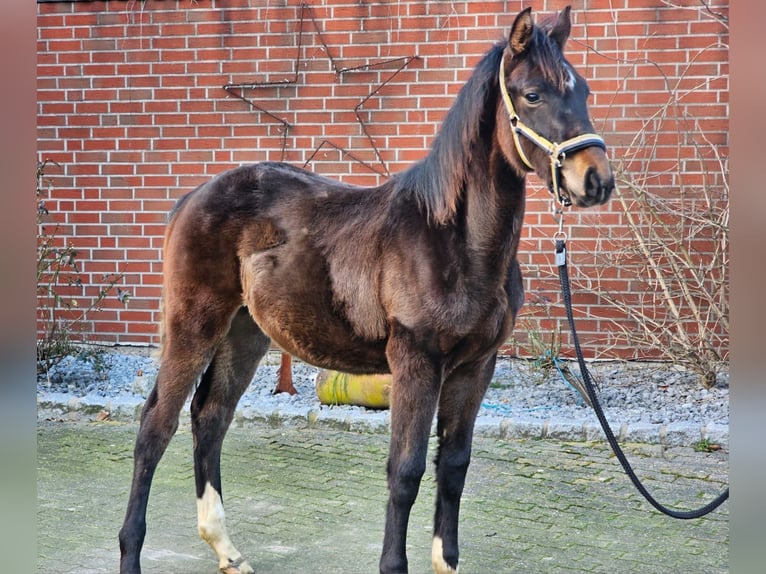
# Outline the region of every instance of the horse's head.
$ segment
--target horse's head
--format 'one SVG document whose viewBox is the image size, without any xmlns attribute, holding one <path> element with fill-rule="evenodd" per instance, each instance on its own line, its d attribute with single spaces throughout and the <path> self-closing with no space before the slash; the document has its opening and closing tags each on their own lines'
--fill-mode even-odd
<svg viewBox="0 0 766 574">
<path fill-rule="evenodd" d="M 568 6 L 553 21 L 537 26 L 533 24 L 530 7 L 521 12 L 514 21 L 500 66 L 499 77 L 503 102 L 498 108 L 499 139 L 506 158 L 520 172 L 535 171 L 562 203 L 588 206 L 605 203 L 614 189 L 614 176 L 607 158 L 603 139 L 594 133 L 587 109 L 589 90 L 586 82 L 563 57 L 563 48 L 571 30 L 570 11 Z"/>
</svg>

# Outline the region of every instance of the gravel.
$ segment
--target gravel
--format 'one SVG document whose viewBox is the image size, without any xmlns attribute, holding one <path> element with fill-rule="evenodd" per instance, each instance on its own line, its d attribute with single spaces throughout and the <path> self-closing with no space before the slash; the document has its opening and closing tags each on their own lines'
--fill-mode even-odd
<svg viewBox="0 0 766 574">
<path fill-rule="evenodd" d="M 589 367 L 599 387 L 600 401 L 616 435 L 623 441 L 683 446 L 703 441 L 728 447 L 728 372 L 720 373 L 715 387 L 705 390 L 694 374 L 680 367 L 664 363 L 628 362 L 595 362 Z M 503 357 L 498 360 L 493 380 L 482 404 L 476 426 L 478 434 L 510 438 L 533 437 L 569 440 L 600 440 L 604 438 L 595 414 L 556 369 L 544 369 L 529 361 Z M 144 401 L 156 378 L 158 362 L 151 349 L 118 347 L 66 358 L 37 380 L 38 418 L 57 420 L 137 420 Z M 297 360 L 293 360 L 293 380 L 299 395 L 272 395 L 280 357 L 278 352 L 270 352 L 260 366 L 253 381 L 239 403 L 234 423 L 264 422 L 273 426 L 302 424 L 323 425 L 363 432 L 387 432 L 388 412 L 347 405 L 331 406 L 321 405 L 315 394 L 316 369 Z M 562 369 L 578 372 L 576 363 L 566 363 Z M 188 403 L 181 416 L 188 420 Z"/>
</svg>

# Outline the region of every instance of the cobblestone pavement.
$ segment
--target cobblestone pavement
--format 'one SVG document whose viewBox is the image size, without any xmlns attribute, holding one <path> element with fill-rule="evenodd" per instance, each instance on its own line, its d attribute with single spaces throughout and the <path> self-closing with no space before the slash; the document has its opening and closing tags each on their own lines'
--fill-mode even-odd
<svg viewBox="0 0 766 574">
<path fill-rule="evenodd" d="M 669 572 L 728 573 L 728 503 L 703 519 L 680 521 L 662 516 L 644 503 L 604 444 L 527 439 L 511 440 L 477 436 L 463 500 L 461 522 L 461 570 L 462 574 L 607 572 L 665 574 Z M 231 429 L 224 444 L 222 465 L 228 526 L 234 542 L 260 574 L 333 573 L 351 574 L 377 572 L 386 497 L 385 464 L 389 436 L 336 430 L 250 425 Z M 132 467 L 132 451 L 137 425 L 133 423 L 38 423 L 38 573 L 115 573 L 119 556 L 117 536 L 125 508 Z M 188 425 L 182 425 L 158 468 L 149 504 L 148 531 L 143 556 L 144 573 L 214 574 L 217 562 L 211 550 L 197 537 L 192 458 L 192 440 Z M 626 451 L 641 477 L 660 501 L 682 508 L 701 506 L 719 492 L 728 480 L 728 452 L 698 453 L 689 448 L 631 444 Z M 408 552 L 412 574 L 430 572 L 430 536 L 434 494 L 432 466 L 426 476 L 411 517 Z"/>
</svg>

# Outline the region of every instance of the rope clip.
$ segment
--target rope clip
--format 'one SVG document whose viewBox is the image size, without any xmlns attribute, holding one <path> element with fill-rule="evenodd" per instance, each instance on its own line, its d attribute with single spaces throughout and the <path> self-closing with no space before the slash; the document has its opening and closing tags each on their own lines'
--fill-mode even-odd
<svg viewBox="0 0 766 574">
<path fill-rule="evenodd" d="M 552 217 L 558 224 L 558 230 L 555 232 L 553 237 L 555 246 L 555 263 L 557 267 L 566 266 L 566 246 L 567 234 L 564 230 L 564 224 L 565 214 L 564 212 L 565 206 L 556 204 L 555 202 L 552 202 Z"/>
<path fill-rule="evenodd" d="M 564 225 L 565 213 L 564 209 L 566 206 L 559 204 L 558 206 L 555 201 L 551 201 L 551 213 L 554 220 L 558 225 L 558 229 L 554 235 L 554 240 L 566 241 L 567 235 L 564 229 Z"/>
</svg>

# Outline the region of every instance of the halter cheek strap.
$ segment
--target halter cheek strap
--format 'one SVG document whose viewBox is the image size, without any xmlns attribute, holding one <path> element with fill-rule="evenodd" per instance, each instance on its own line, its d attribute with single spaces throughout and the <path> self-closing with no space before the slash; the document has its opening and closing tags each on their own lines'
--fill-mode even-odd
<svg viewBox="0 0 766 574">
<path fill-rule="evenodd" d="M 519 136 L 523 135 L 534 144 L 546 152 L 550 159 L 551 179 L 552 184 L 548 191 L 553 194 L 561 204 L 567 206 L 571 205 L 571 198 L 562 194 L 559 183 L 559 172 L 567 153 L 573 152 L 591 146 L 598 146 L 606 151 L 606 145 L 603 139 L 599 135 L 592 133 L 582 134 L 558 143 L 552 142 L 539 134 L 522 122 L 515 110 L 507 89 L 505 81 L 505 52 L 501 61 L 499 73 L 499 82 L 502 95 L 508 113 L 511 126 L 511 130 L 516 150 L 523 163 L 531 170 L 536 170 L 523 150 Z"/>
</svg>

